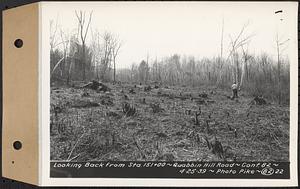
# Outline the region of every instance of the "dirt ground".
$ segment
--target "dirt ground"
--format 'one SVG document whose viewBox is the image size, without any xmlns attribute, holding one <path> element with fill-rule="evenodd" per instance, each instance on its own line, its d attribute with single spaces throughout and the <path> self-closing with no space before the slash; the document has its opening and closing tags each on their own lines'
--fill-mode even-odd
<svg viewBox="0 0 300 189">
<path fill-rule="evenodd" d="M 63 87 L 51 87 L 51 122 L 50 126 L 51 142 L 51 160 L 84 161 L 154 161 L 158 160 L 165 161 L 289 161 L 289 107 L 277 105 L 269 102 L 265 105 L 258 105 L 251 102 L 254 98 L 241 91 L 238 100 L 232 100 L 227 97 L 231 95 L 231 90 L 226 91 L 212 87 L 203 86 L 198 88 L 182 86 L 172 87 L 160 86 L 155 89 L 153 84 L 150 91 L 145 91 L 145 85 L 123 84 L 105 84 L 113 90 L 109 92 L 100 92 L 90 89 Z M 205 139 L 219 141 L 223 148 L 222 156 L 210 149 Z M 122 105 L 126 102 L 136 109 L 133 115 L 127 115 L 123 111 Z M 196 112 L 198 116 L 198 123 L 195 119 Z M 206 92 L 207 96 L 203 95 L 198 95 Z"/>
</svg>

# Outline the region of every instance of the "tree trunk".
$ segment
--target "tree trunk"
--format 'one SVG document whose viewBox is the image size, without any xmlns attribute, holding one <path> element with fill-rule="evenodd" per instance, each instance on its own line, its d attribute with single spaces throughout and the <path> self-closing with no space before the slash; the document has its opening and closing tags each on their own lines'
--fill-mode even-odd
<svg viewBox="0 0 300 189">
<path fill-rule="evenodd" d="M 280 53 L 278 41 L 277 42 L 277 67 L 278 71 L 277 75 L 278 79 L 278 90 L 277 88 L 278 92 L 278 101 L 280 105 L 281 102 L 281 97 L 280 84 L 281 80 L 280 79 Z"/>
<path fill-rule="evenodd" d="M 114 60 L 114 80 L 112 81 L 116 82 L 116 70 L 115 61 L 115 57 Z"/>
<path fill-rule="evenodd" d="M 71 73 L 72 61 L 73 61 L 71 58 L 68 71 L 67 80 L 67 85 L 70 85 Z"/>
<path fill-rule="evenodd" d="M 82 53 L 82 67 L 83 71 L 82 69 L 83 75 L 83 80 L 84 82 L 86 78 L 85 75 L 85 43 L 82 44 L 83 47 L 81 48 L 83 48 Z"/>
</svg>

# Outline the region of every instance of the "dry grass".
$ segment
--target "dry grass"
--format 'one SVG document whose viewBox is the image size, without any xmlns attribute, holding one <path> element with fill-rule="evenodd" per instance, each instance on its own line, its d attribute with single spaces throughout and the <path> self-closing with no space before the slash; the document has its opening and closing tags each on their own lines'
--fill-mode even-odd
<svg viewBox="0 0 300 189">
<path fill-rule="evenodd" d="M 224 160 L 208 149 L 205 136 L 210 139 L 215 137 L 222 143 L 227 161 L 235 160 L 240 161 L 289 161 L 289 108 L 274 104 L 262 105 L 249 105 L 253 98 L 242 93 L 237 102 L 226 98 L 231 92 L 207 87 L 194 88 L 182 87 L 162 87 L 145 91 L 144 86 L 125 84 L 118 84 L 114 85 L 108 84 L 112 91 L 105 93 L 98 93 L 93 90 L 60 87 L 51 89 L 51 160 L 86 161 L 105 161 L 109 160 L 122 161 L 150 160 L 205 161 Z M 122 105 L 126 102 L 136 109 L 135 113 L 129 116 L 123 113 Z M 198 119 L 199 124 L 195 124 L 195 113 L 199 114 Z M 208 94 L 208 98 L 198 97 L 204 92 Z M 136 93 L 128 93 L 131 88 Z"/>
</svg>

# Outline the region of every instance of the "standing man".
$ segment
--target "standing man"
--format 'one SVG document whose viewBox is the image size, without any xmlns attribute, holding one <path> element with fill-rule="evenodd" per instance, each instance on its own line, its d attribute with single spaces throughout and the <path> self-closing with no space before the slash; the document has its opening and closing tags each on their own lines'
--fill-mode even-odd
<svg viewBox="0 0 300 189">
<path fill-rule="evenodd" d="M 236 98 L 238 98 L 238 85 L 235 81 L 232 86 L 231 86 L 233 94 L 232 99 L 233 100 Z"/>
</svg>

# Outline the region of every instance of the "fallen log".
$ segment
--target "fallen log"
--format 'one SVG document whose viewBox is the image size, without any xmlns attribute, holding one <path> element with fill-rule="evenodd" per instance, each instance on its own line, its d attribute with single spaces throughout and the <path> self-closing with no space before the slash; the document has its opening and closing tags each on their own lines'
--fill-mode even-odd
<svg viewBox="0 0 300 189">
<path fill-rule="evenodd" d="M 150 85 L 145 87 L 144 88 L 145 93 L 146 92 L 151 91 L 151 89 L 152 89 Z"/>
<path fill-rule="evenodd" d="M 92 80 L 92 81 L 82 86 L 81 88 L 86 88 L 98 91 L 98 92 L 103 91 L 103 92 L 110 91 L 111 89 L 102 83 L 95 80 Z"/>
<path fill-rule="evenodd" d="M 267 102 L 263 97 L 259 96 L 255 96 L 253 100 L 250 102 L 251 104 L 262 105 L 266 105 L 267 103 Z"/>
<path fill-rule="evenodd" d="M 79 100 L 75 102 L 74 102 L 72 106 L 74 108 L 84 108 L 97 107 L 101 105 L 99 104 L 98 103 L 87 100 Z"/>
<path fill-rule="evenodd" d="M 200 92 L 199 97 L 204 98 L 208 98 L 208 94 L 204 92 L 202 93 L 201 94 Z"/>
</svg>

